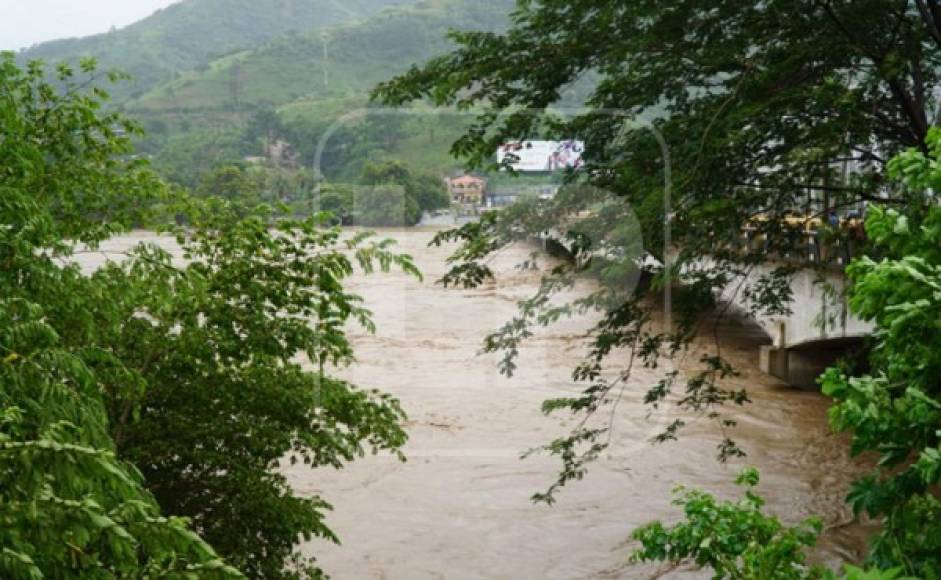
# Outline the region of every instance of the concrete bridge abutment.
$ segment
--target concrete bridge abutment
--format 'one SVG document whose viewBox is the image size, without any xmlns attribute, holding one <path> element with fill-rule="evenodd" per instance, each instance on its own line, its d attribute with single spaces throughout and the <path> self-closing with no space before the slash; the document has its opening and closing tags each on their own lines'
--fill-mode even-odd
<svg viewBox="0 0 941 580">
<path fill-rule="evenodd" d="M 823 372 L 858 347 L 873 330 L 872 325 L 853 316 L 844 295 L 846 280 L 842 273 L 834 271 L 823 273 L 818 271 L 804 270 L 796 273 L 791 279 L 792 301 L 790 314 L 752 315 L 773 341 L 772 345 L 761 346 L 758 366 L 761 371 L 797 388 L 807 390 L 819 390 L 818 379 Z M 738 294 L 731 293 L 723 297 L 742 309 L 747 309 L 749 305 L 743 302 Z M 757 268 L 753 274 L 755 278 L 769 271 L 773 265 Z"/>
<path fill-rule="evenodd" d="M 819 390 L 818 379 L 824 372 L 828 368 L 836 363 L 848 353 L 850 348 L 848 343 L 838 345 L 822 345 L 818 348 L 782 348 L 771 345 L 765 345 L 760 348 L 759 366 L 761 371 L 799 389 L 813 391 Z"/>
</svg>

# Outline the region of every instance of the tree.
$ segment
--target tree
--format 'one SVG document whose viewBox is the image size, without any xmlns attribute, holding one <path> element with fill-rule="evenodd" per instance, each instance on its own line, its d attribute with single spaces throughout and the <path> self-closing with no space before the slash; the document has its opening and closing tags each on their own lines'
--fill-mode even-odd
<svg viewBox="0 0 941 580">
<path fill-rule="evenodd" d="M 744 497 L 737 502 L 719 501 L 711 495 L 699 490 L 689 490 L 681 486 L 675 490 L 676 498 L 674 504 L 683 508 L 685 519 L 671 527 L 654 521 L 635 530 L 631 537 L 642 545 L 631 555 L 631 562 L 667 561 L 673 565 L 690 564 L 711 569 L 715 580 L 792 580 L 836 579 L 836 574 L 824 568 L 808 564 L 807 549 L 815 545 L 824 524 L 817 518 L 810 518 L 793 527 L 784 526 L 775 516 L 763 513 L 765 500 L 754 491 L 760 481 L 757 470 L 747 467 L 735 481 L 746 489 Z M 841 578 L 845 580 L 904 580 L 901 568 L 867 571 L 847 565 Z"/>
<path fill-rule="evenodd" d="M 799 267 L 820 267 L 811 263 L 792 263 L 745 285 L 746 274 L 770 256 L 798 255 L 805 236 L 785 218 L 797 212 L 806 223 L 834 209 L 871 201 L 903 206 L 910 200 L 884 183 L 886 159 L 908 146 L 925 151 L 928 127 L 936 120 L 941 6 L 934 0 L 774 0 L 751 3 L 717 0 L 694 3 L 520 0 L 509 31 L 452 33 L 457 49 L 376 88 L 374 98 L 393 106 L 425 98 L 438 105 L 479 111 L 477 120 L 451 150 L 476 165 L 487 165 L 500 144 L 537 136 L 585 141 L 584 168 L 569 175 L 570 183 L 593 186 L 612 195 L 568 196 L 493 216 L 438 238 L 463 242 L 446 283 L 475 284 L 491 275 L 482 259 L 508 244 L 548 229 L 560 230 L 573 249 L 573 264 L 554 271 L 514 321 L 487 339 L 487 349 L 509 353 L 504 370 L 511 372 L 515 344 L 529 336 L 531 326 L 589 309 L 601 311 L 588 358 L 572 375 L 586 386 L 581 396 L 547 403 L 546 412 L 569 410 L 590 418 L 618 396 L 635 364 L 652 365 L 681 351 L 714 308 L 719 290 L 739 286 L 757 311 L 780 312 L 788 310 L 788 277 Z M 724 388 L 723 379 L 735 373 L 718 346 L 701 361 L 703 370 L 680 382 L 674 372 L 648 388 L 646 399 L 651 405 L 672 404 L 730 426 L 720 412 L 723 405 L 747 403 L 747 393 Z M 546 447 L 565 461 L 558 485 L 583 475 L 586 463 L 601 451 L 605 424 L 582 428 Z M 636 286 L 611 280 L 607 288 L 565 310 L 553 306 L 548 297 L 585 272 L 603 270 L 630 279 L 640 268 L 651 282 Z M 683 279 L 684 289 L 673 296 L 675 327 L 664 329 L 653 323 L 651 296 Z M 586 78 L 594 85 L 583 111 L 552 111 L 561 94 Z M 637 230 L 651 261 L 616 247 L 625 223 Z M 751 223 L 765 243 L 748 247 L 741 243 L 743 226 Z M 726 438 L 717 448 L 721 459 L 744 453 L 734 441 Z M 675 439 L 685 423 L 679 418 L 657 437 L 658 442 Z M 618 380 L 606 381 L 603 369 L 612 358 Z"/>
<path fill-rule="evenodd" d="M 280 119 L 276 111 L 269 106 L 263 106 L 256 111 L 249 120 L 246 130 L 247 138 L 255 142 L 261 142 L 263 145 L 265 158 L 270 159 L 272 154 L 272 146 L 276 140 L 280 137 L 284 130 Z"/>
<path fill-rule="evenodd" d="M 58 71 L 64 94 L 46 82 L 41 62 L 20 71 L 9 54 L 0 61 L 0 114 L 5 132 L 0 142 L 0 517 L 0 576 L 15 578 L 70 577 L 242 577 L 227 561 L 255 579 L 320 577 L 314 561 L 298 554 L 297 543 L 314 536 L 336 539 L 323 520 L 328 504 L 320 498 L 297 498 L 277 469 L 281 460 L 338 468 L 366 453 L 385 450 L 401 456 L 403 413 L 396 399 L 332 378 L 330 369 L 351 362 L 354 353 L 345 333 L 347 321 L 373 328 L 367 308 L 342 285 L 357 267 L 369 272 L 397 267 L 418 276 L 411 259 L 365 233 L 346 239 L 320 213 L 303 220 L 276 219 L 264 206 L 251 209 L 217 197 L 193 199 L 167 186 L 142 161 L 133 159 L 130 139 L 140 128 L 118 114 L 101 112 L 105 94 L 95 86 L 94 62 L 83 63 L 81 84 L 65 66 Z M 75 252 L 91 252 L 112 235 L 137 224 L 166 224 L 183 215 L 187 228 L 172 228 L 186 260 L 177 263 L 165 249 L 144 243 L 90 275 L 82 274 Z"/>
<path fill-rule="evenodd" d="M 183 518 L 165 517 L 135 467 L 118 455 L 110 433 L 103 391 L 134 389 L 137 385 L 119 359 L 93 341 L 98 329 L 95 313 L 102 310 L 101 289 L 82 276 L 71 258 L 79 242 L 93 246 L 114 232 L 141 219 L 141 206 L 160 200 L 166 189 L 140 163 L 127 160 L 131 142 L 116 129 L 135 135 L 139 127 L 118 115 L 100 113 L 103 92 L 81 93 L 70 67 L 58 67 L 56 81 L 69 88 L 62 94 L 45 81 L 43 66 L 34 62 L 24 72 L 15 65 L 12 53 L 0 55 L 0 117 L 4 131 L 0 143 L 0 379 L 0 576 L 7 578 L 82 577 L 241 577 L 237 570 L 227 566 Z M 91 75 L 95 63 L 84 60 L 80 72 Z"/>
<path fill-rule="evenodd" d="M 196 190 L 197 195 L 205 198 L 218 197 L 228 200 L 235 204 L 252 208 L 266 201 L 271 201 L 266 190 L 266 175 L 264 171 L 255 171 L 251 168 L 243 165 L 232 164 L 219 166 L 204 174 Z"/>
<path fill-rule="evenodd" d="M 367 186 L 386 186 L 386 190 L 391 186 L 402 188 L 404 196 L 403 205 L 396 215 L 403 216 L 405 225 L 414 225 L 419 221 L 423 212 L 445 208 L 450 205 L 450 198 L 442 180 L 431 174 L 416 172 L 399 161 L 388 161 L 381 163 L 366 163 L 360 181 Z M 373 198 L 371 194 L 365 193 L 368 198 L 356 201 L 366 212 Z M 367 219 L 364 223 L 368 225 L 381 225 Z M 370 216 L 374 213 L 378 218 L 382 213 L 371 212 Z"/>
<path fill-rule="evenodd" d="M 355 198 L 356 194 L 354 186 L 330 184 L 322 184 L 311 198 L 311 206 L 317 210 L 330 213 L 338 223 L 345 225 L 352 223 Z"/>
<path fill-rule="evenodd" d="M 686 520 L 671 527 L 655 522 L 636 529 L 631 536 L 643 546 L 632 554 L 631 560 L 635 562 L 665 560 L 675 563 L 690 561 L 699 566 L 711 568 L 716 579 L 798 579 L 823 577 L 825 571 L 807 566 L 805 549 L 814 545 L 824 525 L 818 519 L 812 518 L 793 528 L 786 528 L 776 517 L 763 514 L 764 500 L 752 490 L 759 484 L 758 471 L 746 468 L 735 481 L 746 488 L 745 497 L 737 502 L 720 502 L 710 495 L 701 491 L 677 487 L 675 504 L 683 508 Z"/>
<path fill-rule="evenodd" d="M 228 165 L 240 165 L 245 155 L 251 152 L 251 148 L 247 147 L 241 129 L 237 127 L 215 125 L 211 127 L 194 126 L 189 119 L 183 119 L 178 132 L 172 132 L 163 137 L 151 136 L 140 141 L 137 147 L 153 152 L 153 166 L 167 180 L 193 190 L 198 190 L 200 182 L 208 169 Z"/>
<path fill-rule="evenodd" d="M 318 498 L 297 498 L 277 468 L 282 460 L 338 468 L 368 452 L 396 452 L 407 439 L 401 425 L 405 418 L 397 400 L 377 392 L 360 390 L 327 374 L 331 367 L 351 362 L 354 354 L 346 335 L 346 325 L 353 320 L 371 331 L 374 327 L 360 298 L 343 290 L 343 280 L 354 272 L 354 263 L 368 271 L 397 265 L 417 275 L 410 258 L 391 253 L 388 241 L 369 242 L 368 232 L 344 241 L 339 230 L 323 227 L 323 214 L 302 220 L 271 220 L 256 212 L 244 217 L 242 210 L 217 200 L 187 213 L 191 224 L 177 237 L 189 264 L 175 267 L 169 253 L 156 247 L 138 247 L 124 264 L 112 264 L 96 273 L 93 280 L 114 293 L 118 306 L 111 319 L 100 320 L 102 343 L 137 373 L 145 388 L 133 397 L 119 396 L 107 399 L 112 432 L 120 453 L 140 467 L 149 488 L 167 511 L 188 516 L 216 549 L 253 578 L 288 578 L 317 576 L 316 565 L 295 553 L 299 538 L 338 540 L 323 520 L 329 504 Z"/>
<path fill-rule="evenodd" d="M 412 182 L 410 190 L 418 205 L 424 211 L 430 211 L 448 208 L 451 203 L 451 199 L 442 179 L 438 176 L 427 173 L 421 173 L 414 176 Z"/>
<path fill-rule="evenodd" d="M 855 314 L 877 325 L 868 374 L 854 377 L 841 368 L 832 368 L 820 379 L 825 393 L 836 399 L 829 416 L 835 429 L 852 433 L 852 453 L 876 452 L 881 458 L 874 472 L 856 482 L 848 499 L 857 514 L 864 512 L 885 522 L 874 543 L 871 560 L 882 567 L 899 566 L 914 575 L 934 579 L 941 570 L 941 504 L 936 493 L 941 480 L 941 311 L 941 210 L 934 192 L 941 183 L 941 132 L 933 128 L 928 135 L 929 154 L 914 149 L 898 157 L 890 166 L 890 175 L 903 181 L 913 197 L 920 197 L 922 204 L 904 213 L 894 209 L 872 207 L 865 228 L 875 247 L 874 256 L 857 259 L 847 271 L 851 281 L 850 304 Z"/>
<path fill-rule="evenodd" d="M 414 198 L 410 197 L 402 186 L 393 184 L 366 186 L 357 188 L 353 197 L 353 221 L 355 225 L 391 227 L 411 226 L 419 221 L 422 213 Z"/>
</svg>

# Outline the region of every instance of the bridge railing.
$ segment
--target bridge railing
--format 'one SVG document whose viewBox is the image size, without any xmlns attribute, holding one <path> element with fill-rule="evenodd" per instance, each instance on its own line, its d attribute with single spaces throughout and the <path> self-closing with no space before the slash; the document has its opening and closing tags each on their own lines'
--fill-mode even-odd
<svg viewBox="0 0 941 580">
<path fill-rule="evenodd" d="M 793 216 L 784 218 L 784 227 L 790 230 L 799 243 L 785 251 L 773 251 L 761 223 L 768 218 L 755 218 L 744 226 L 740 240 L 742 250 L 750 252 L 773 254 L 779 259 L 801 263 L 820 264 L 843 268 L 858 254 L 866 239 L 862 218 L 844 218 L 829 224 L 816 217 Z"/>
</svg>

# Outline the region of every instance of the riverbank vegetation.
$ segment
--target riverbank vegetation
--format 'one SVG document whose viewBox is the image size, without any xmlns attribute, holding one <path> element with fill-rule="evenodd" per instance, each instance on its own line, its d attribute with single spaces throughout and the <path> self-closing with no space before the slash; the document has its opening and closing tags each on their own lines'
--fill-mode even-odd
<svg viewBox="0 0 941 580">
<path fill-rule="evenodd" d="M 870 372 L 855 376 L 845 367 L 832 367 L 819 379 L 824 393 L 835 400 L 829 414 L 834 431 L 851 433 L 851 454 L 878 453 L 877 468 L 854 483 L 847 499 L 854 513 L 882 521 L 882 528 L 873 540 L 869 561 L 875 568 L 868 573 L 848 566 L 846 578 L 937 578 L 941 567 L 941 502 L 934 491 L 941 482 L 941 394 L 937 385 L 941 370 L 941 345 L 937 334 L 941 312 L 941 207 L 930 201 L 905 212 L 873 205 L 865 227 L 878 260 L 867 255 L 853 262 L 846 271 L 853 283 L 848 296 L 854 313 L 876 324 Z M 823 527 L 820 521 L 812 518 L 798 528 L 785 529 L 776 518 L 762 514 L 763 499 L 749 490 L 742 502 L 718 504 L 713 497 L 701 491 L 681 490 L 676 504 L 684 509 L 687 520 L 669 529 L 657 521 L 635 531 L 633 535 L 644 546 L 631 556 L 636 561 L 692 562 L 713 569 L 719 578 L 832 578 L 831 571 L 807 565 L 807 549 L 814 545 Z M 940 184 L 941 132 L 933 128 L 928 135 L 929 155 L 913 149 L 897 157 L 889 165 L 890 176 L 903 182 L 909 193 L 929 201 L 923 192 Z M 757 473 L 747 469 L 738 480 L 750 489 L 759 483 Z"/>
<path fill-rule="evenodd" d="M 96 68 L 90 60 L 78 71 L 59 67 L 56 87 L 47 82 L 41 64 L 20 70 L 9 53 L 0 60 L 0 115 L 5 133 L 0 141 L 0 380 L 0 576 L 7 578 L 80 577 L 226 577 L 289 578 L 317 576 L 316 563 L 296 552 L 299 539 L 317 537 L 337 540 L 323 519 L 330 505 L 320 497 L 297 497 L 276 468 L 283 460 L 337 468 L 370 451 L 398 454 L 405 439 L 402 407 L 389 395 L 361 390 L 331 375 L 331 368 L 351 362 L 354 353 L 345 332 L 348 320 L 372 330 L 369 309 L 342 285 L 358 266 L 367 271 L 397 267 L 418 276 L 411 259 L 365 233 L 348 240 L 319 213 L 302 219 L 276 218 L 263 206 L 251 208 L 217 197 L 192 198 L 170 187 L 132 155 L 130 138 L 140 127 L 119 114 L 102 112 L 103 93 L 82 86 Z M 186 264 L 152 244 L 140 244 L 88 276 L 76 265 L 75 254 L 91 252 L 113 235 L 144 224 L 162 227 L 175 235 Z"/>
<path fill-rule="evenodd" d="M 941 131 L 932 128 L 927 135 L 928 154 L 914 148 L 890 162 L 889 175 L 901 181 L 914 202 L 903 209 L 873 206 L 865 227 L 873 246 L 872 253 L 853 262 L 847 272 L 853 283 L 848 295 L 853 312 L 877 325 L 868 373 L 856 376 L 840 368 L 831 368 L 820 380 L 824 392 L 836 401 L 829 414 L 834 428 L 852 434 L 851 453 L 875 452 L 880 456 L 877 470 L 855 483 L 848 499 L 857 514 L 864 513 L 883 522 L 883 529 L 874 541 L 871 559 L 881 567 L 902 566 L 908 573 L 925 578 L 937 578 L 941 569 L 941 500 L 936 493 L 941 480 L 941 341 L 938 331 L 941 323 L 941 209 L 931 193 L 941 182 Z"/>
<path fill-rule="evenodd" d="M 331 184 L 305 171 L 281 171 L 273 167 L 236 164 L 217 167 L 203 176 L 195 191 L 196 195 L 203 198 L 221 197 L 246 211 L 265 203 L 282 215 L 299 216 L 330 212 L 330 221 L 343 225 L 370 226 L 415 226 L 425 213 L 450 208 L 451 200 L 443 180 L 432 174 L 416 172 L 398 162 L 391 161 L 379 164 L 365 164 L 362 173 L 353 184 Z"/>
</svg>

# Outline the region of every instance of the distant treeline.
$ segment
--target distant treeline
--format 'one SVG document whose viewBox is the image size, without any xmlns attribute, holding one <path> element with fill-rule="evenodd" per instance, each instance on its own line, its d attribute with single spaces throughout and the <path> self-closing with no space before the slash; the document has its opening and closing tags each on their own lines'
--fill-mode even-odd
<svg viewBox="0 0 941 580">
<path fill-rule="evenodd" d="M 307 170 L 284 170 L 269 166 L 244 163 L 221 165 L 205 174 L 195 189 L 198 196 L 208 198 L 218 196 L 233 202 L 247 210 L 262 204 L 268 204 L 283 213 L 298 216 L 305 216 L 324 211 L 331 213 L 336 224 L 372 226 L 410 226 L 418 223 L 423 213 L 449 207 L 450 199 L 442 179 L 432 174 L 417 172 L 399 162 L 385 162 L 378 164 L 367 164 L 355 182 L 335 183 L 319 179 Z"/>
</svg>

